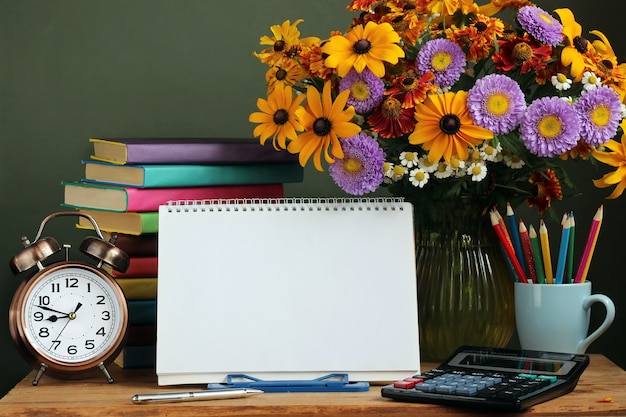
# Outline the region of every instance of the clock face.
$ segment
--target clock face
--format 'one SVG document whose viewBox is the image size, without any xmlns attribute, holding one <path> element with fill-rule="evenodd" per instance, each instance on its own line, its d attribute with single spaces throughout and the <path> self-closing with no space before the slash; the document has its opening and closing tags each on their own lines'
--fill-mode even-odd
<svg viewBox="0 0 626 417">
<path fill-rule="evenodd" d="M 35 277 L 25 297 L 22 306 L 22 317 L 23 333 L 29 344 L 39 355 L 52 361 L 70 364 L 80 364 L 108 354 L 119 345 L 125 332 L 126 312 L 121 292 L 91 268 L 70 266 L 59 268 L 55 268 Z"/>
</svg>

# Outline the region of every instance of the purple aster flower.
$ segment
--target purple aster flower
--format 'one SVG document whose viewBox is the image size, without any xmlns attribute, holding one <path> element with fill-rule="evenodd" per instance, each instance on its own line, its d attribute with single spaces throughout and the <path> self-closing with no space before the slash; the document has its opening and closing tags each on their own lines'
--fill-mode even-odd
<svg viewBox="0 0 626 417">
<path fill-rule="evenodd" d="M 552 157 L 560 155 L 570 150 L 577 144 L 580 133 L 580 127 L 577 115 L 572 105 L 558 97 L 545 97 L 536 100 L 529 105 L 522 119 L 520 127 L 521 136 L 525 145 L 532 153 L 541 157 Z"/>
<path fill-rule="evenodd" d="M 490 130 L 497 135 L 509 133 L 514 130 L 519 123 L 523 115 L 526 108 L 525 98 L 523 93 L 517 82 L 505 75 L 499 74 L 491 74 L 477 80 L 474 86 L 468 92 L 467 106 L 474 121 L 477 125 Z"/>
<path fill-rule="evenodd" d="M 574 103 L 574 108 L 578 115 L 581 130 L 580 134 L 582 140 L 592 146 L 598 146 L 603 144 L 616 135 L 621 118 L 621 106 L 618 94 L 611 88 L 607 86 L 602 86 L 587 91 L 583 91 L 580 98 Z"/>
<path fill-rule="evenodd" d="M 535 6 L 524 6 L 519 9 L 517 19 L 523 29 L 540 42 L 554 46 L 562 42 L 564 37 L 562 33 L 563 27 L 561 23 L 544 10 Z"/>
<path fill-rule="evenodd" d="M 459 78 L 464 71 L 466 63 L 466 57 L 460 46 L 450 40 L 441 38 L 443 39 L 434 39 L 425 43 L 418 53 L 416 60 L 416 66 L 420 75 L 421 76 L 428 72 L 432 72 L 435 77 L 434 83 L 441 88 L 452 86 Z"/>
<path fill-rule="evenodd" d="M 336 161 L 329 166 L 329 173 L 337 185 L 346 192 L 355 195 L 361 195 L 376 190 L 383 181 L 384 177 L 383 169 L 385 156 L 375 139 L 362 132 L 352 137 L 343 139 L 341 143 L 344 154 L 344 158 Z"/>
<path fill-rule="evenodd" d="M 347 101 L 347 105 L 352 105 L 357 113 L 366 113 L 374 109 L 377 105 L 381 103 L 383 99 L 385 90 L 383 81 L 374 75 L 370 70 L 366 68 L 360 74 L 353 69 L 340 81 L 339 87 L 339 91 L 350 90 L 350 95 Z"/>
</svg>

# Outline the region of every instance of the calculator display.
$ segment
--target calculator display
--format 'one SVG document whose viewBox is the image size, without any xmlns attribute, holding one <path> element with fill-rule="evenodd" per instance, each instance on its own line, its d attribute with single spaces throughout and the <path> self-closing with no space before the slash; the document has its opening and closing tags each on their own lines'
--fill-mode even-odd
<svg viewBox="0 0 626 417">
<path fill-rule="evenodd" d="M 555 358 L 539 358 L 524 356 L 507 356 L 485 353 L 460 353 L 449 361 L 449 365 L 453 366 L 473 368 L 478 368 L 495 371 L 510 372 L 540 373 L 546 375 L 565 375 L 571 370 L 575 363 L 571 360 Z M 568 357 L 571 355 L 560 355 L 559 356 Z"/>
</svg>

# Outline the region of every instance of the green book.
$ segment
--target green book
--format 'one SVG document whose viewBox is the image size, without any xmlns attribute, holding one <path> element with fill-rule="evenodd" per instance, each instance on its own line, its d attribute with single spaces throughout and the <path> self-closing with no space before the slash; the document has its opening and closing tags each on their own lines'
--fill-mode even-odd
<svg viewBox="0 0 626 417">
<path fill-rule="evenodd" d="M 158 212 L 119 212 L 100 210 L 95 210 L 79 209 L 78 213 L 86 214 L 90 216 L 94 219 L 101 231 L 121 233 L 135 235 L 140 235 L 154 233 L 158 233 Z M 81 216 L 77 225 L 77 228 L 94 230 L 93 224 L 88 219 Z"/>
<path fill-rule="evenodd" d="M 291 183 L 303 181 L 303 168 L 297 163 L 254 164 L 234 165 L 180 165 L 176 164 L 168 165 L 122 165 L 90 160 L 84 160 L 85 170 L 85 177 L 82 181 L 146 188 L 171 187 L 185 187 L 219 185 L 264 184 Z"/>
</svg>

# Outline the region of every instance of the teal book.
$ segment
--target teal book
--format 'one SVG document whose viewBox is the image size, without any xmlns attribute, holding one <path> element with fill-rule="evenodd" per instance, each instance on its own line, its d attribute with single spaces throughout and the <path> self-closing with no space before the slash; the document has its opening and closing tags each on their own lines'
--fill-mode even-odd
<svg viewBox="0 0 626 417">
<path fill-rule="evenodd" d="M 119 367 L 129 369 L 154 368 L 156 363 L 156 345 L 134 346 L 127 346 L 123 347 L 121 352 L 115 359 L 114 361 Z"/>
<path fill-rule="evenodd" d="M 179 165 L 175 164 L 167 165 L 121 165 L 98 161 L 84 160 L 85 170 L 85 177 L 82 181 L 145 188 L 172 187 L 186 187 L 218 185 L 269 184 L 303 182 L 303 168 L 297 163 L 253 164 L 227 165 Z"/>
<path fill-rule="evenodd" d="M 128 310 L 128 318 L 129 326 L 152 326 L 156 325 L 156 318 L 157 312 L 156 299 L 150 299 L 146 300 L 127 300 Z"/>
</svg>

